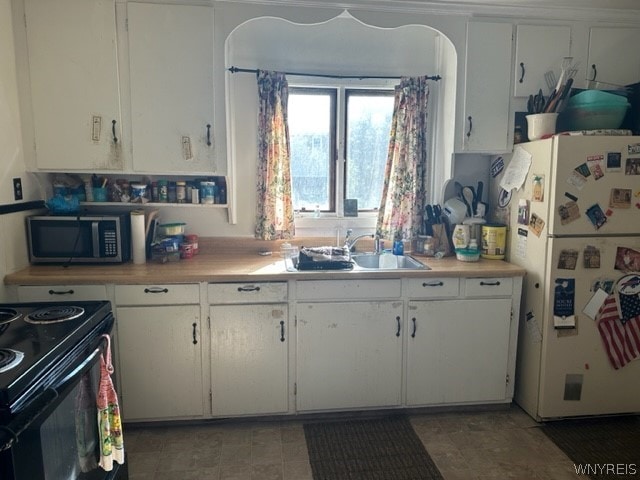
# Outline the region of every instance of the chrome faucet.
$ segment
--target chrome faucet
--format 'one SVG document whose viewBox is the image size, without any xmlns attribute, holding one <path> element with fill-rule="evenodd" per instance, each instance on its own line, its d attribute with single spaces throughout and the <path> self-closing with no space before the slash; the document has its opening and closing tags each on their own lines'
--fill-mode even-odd
<svg viewBox="0 0 640 480">
<path fill-rule="evenodd" d="M 351 239 L 351 234 L 353 233 L 352 229 L 347 229 L 346 234 L 344 248 L 348 253 L 350 258 L 351 252 L 358 240 L 365 237 L 375 238 L 375 234 L 367 234 L 359 235 Z"/>
</svg>

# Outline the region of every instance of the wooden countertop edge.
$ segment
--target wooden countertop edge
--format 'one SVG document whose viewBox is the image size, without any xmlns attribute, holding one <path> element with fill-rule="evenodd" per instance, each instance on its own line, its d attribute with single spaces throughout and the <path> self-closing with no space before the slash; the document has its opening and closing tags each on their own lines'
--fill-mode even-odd
<svg viewBox="0 0 640 480">
<path fill-rule="evenodd" d="M 5 285 L 125 284 L 155 284 L 217 282 L 245 282 L 268 281 L 305 280 L 386 279 L 444 277 L 516 277 L 525 275 L 525 269 L 504 261 L 483 259 L 477 262 L 461 262 L 452 257 L 440 259 L 414 256 L 429 266 L 431 270 L 396 270 L 374 271 L 367 270 L 335 271 L 285 272 L 282 260 L 277 255 L 265 257 L 253 254 L 226 255 L 202 254 L 191 259 L 161 264 L 157 263 L 109 265 L 71 265 L 67 267 L 56 265 L 33 265 L 4 277 Z"/>
</svg>

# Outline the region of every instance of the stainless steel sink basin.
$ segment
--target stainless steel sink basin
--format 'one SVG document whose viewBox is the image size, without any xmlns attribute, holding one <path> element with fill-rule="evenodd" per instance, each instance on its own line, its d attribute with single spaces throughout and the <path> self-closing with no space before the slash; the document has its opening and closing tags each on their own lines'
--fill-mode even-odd
<svg viewBox="0 0 640 480">
<path fill-rule="evenodd" d="M 414 258 L 407 255 L 394 255 L 387 253 L 385 254 L 355 254 L 351 257 L 356 267 L 363 269 L 390 270 L 397 269 L 410 270 L 429 270 L 430 268 Z"/>
</svg>

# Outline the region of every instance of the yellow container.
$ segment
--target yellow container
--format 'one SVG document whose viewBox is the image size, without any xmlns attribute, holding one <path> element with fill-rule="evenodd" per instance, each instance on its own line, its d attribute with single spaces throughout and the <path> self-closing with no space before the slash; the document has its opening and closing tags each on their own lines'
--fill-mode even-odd
<svg viewBox="0 0 640 480">
<path fill-rule="evenodd" d="M 497 224 L 486 224 L 482 226 L 482 248 L 481 257 L 488 259 L 496 259 L 500 260 L 505 258 L 506 240 L 507 227 L 505 225 Z"/>
</svg>

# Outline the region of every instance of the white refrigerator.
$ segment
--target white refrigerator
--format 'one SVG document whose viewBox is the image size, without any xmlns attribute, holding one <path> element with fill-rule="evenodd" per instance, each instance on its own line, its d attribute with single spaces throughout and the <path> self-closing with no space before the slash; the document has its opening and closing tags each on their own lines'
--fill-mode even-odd
<svg viewBox="0 0 640 480">
<path fill-rule="evenodd" d="M 492 165 L 493 190 L 497 192 L 497 213 L 508 225 L 507 260 L 527 269 L 523 287 L 514 400 L 534 418 L 541 421 L 571 417 L 640 412 L 640 191 L 640 137 L 624 136 L 555 136 L 549 139 L 516 145 L 511 156 Z M 521 187 L 504 190 L 496 187 L 503 179 L 505 186 L 521 183 Z"/>
</svg>

